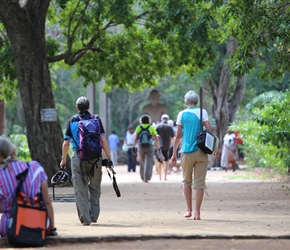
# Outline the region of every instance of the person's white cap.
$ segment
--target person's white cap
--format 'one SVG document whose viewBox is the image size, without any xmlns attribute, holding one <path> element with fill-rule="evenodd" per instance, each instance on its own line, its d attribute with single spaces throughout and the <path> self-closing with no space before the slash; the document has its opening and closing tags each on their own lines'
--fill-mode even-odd
<svg viewBox="0 0 290 250">
<path fill-rule="evenodd" d="M 173 127 L 174 125 L 174 121 L 172 120 L 168 120 L 167 123 L 171 126 Z"/>
<path fill-rule="evenodd" d="M 163 114 L 161 117 L 162 121 L 163 119 L 167 119 L 168 121 L 169 117 L 167 114 Z"/>
</svg>

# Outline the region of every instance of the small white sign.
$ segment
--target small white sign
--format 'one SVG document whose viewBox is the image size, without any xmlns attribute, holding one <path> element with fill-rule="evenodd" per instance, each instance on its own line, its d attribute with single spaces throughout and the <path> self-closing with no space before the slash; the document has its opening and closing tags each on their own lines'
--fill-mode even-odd
<svg viewBox="0 0 290 250">
<path fill-rule="evenodd" d="M 57 110 L 54 108 L 46 108 L 41 110 L 41 122 L 53 122 L 57 121 Z"/>
</svg>

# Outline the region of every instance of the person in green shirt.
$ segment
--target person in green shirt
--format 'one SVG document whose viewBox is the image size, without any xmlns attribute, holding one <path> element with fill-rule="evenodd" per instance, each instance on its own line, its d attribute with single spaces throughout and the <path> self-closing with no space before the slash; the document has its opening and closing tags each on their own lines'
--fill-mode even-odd
<svg viewBox="0 0 290 250">
<path fill-rule="evenodd" d="M 158 151 L 160 148 L 160 144 L 159 140 L 157 136 L 157 133 L 154 127 L 150 125 L 151 121 L 151 117 L 147 115 L 143 115 L 140 119 L 141 124 L 137 126 L 135 130 L 135 134 L 136 134 L 133 146 L 136 151 L 136 146 L 137 144 L 139 149 L 140 165 L 140 176 L 143 182 L 147 182 L 148 183 L 151 179 L 152 175 L 152 171 L 154 163 L 154 159 L 153 138 L 156 142 L 157 147 Z"/>
</svg>

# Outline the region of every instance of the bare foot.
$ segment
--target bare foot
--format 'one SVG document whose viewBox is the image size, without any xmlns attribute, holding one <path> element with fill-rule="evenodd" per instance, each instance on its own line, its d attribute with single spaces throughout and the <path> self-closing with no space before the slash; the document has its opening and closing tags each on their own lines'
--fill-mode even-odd
<svg viewBox="0 0 290 250">
<path fill-rule="evenodd" d="M 200 215 L 196 215 L 195 213 L 194 220 L 201 220 Z"/>
<path fill-rule="evenodd" d="M 189 211 L 187 211 L 184 215 L 185 218 L 188 218 L 192 216 L 192 213 Z"/>
</svg>

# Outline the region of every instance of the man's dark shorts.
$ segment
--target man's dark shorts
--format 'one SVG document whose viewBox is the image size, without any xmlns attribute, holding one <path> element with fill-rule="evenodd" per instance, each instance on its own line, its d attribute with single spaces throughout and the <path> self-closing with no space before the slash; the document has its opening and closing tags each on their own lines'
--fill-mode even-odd
<svg viewBox="0 0 290 250">
<path fill-rule="evenodd" d="M 162 150 L 162 153 L 164 157 L 164 161 L 168 161 L 169 159 L 169 150 Z"/>
</svg>

